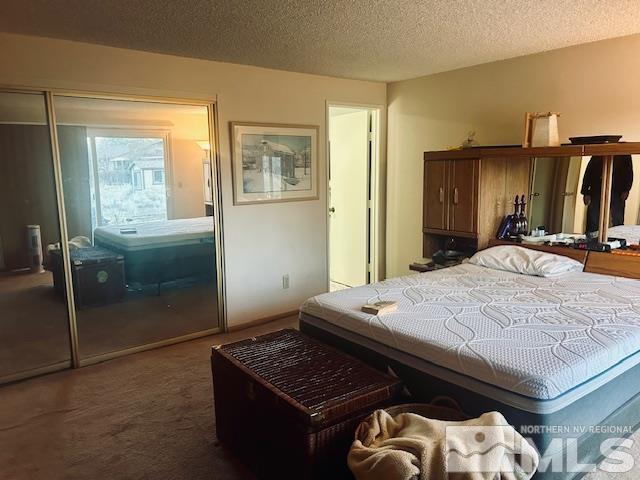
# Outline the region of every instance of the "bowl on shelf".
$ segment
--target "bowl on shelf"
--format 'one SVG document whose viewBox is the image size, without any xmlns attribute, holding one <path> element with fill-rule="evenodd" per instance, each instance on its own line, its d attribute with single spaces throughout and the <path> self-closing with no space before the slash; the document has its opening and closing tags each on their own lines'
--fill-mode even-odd
<svg viewBox="0 0 640 480">
<path fill-rule="evenodd" d="M 614 143 L 618 143 L 622 137 L 622 135 L 598 135 L 594 136 L 587 136 L 569 137 L 570 142 L 575 145 L 598 144 Z"/>
</svg>

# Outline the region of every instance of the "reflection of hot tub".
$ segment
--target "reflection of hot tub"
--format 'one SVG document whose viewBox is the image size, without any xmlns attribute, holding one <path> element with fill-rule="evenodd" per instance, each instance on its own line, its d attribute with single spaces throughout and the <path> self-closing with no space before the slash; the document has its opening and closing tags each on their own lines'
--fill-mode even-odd
<svg viewBox="0 0 640 480">
<path fill-rule="evenodd" d="M 212 217 L 199 217 L 201 218 L 179 219 L 102 227 L 95 229 L 94 234 L 95 244 L 124 255 L 126 280 L 128 284 L 135 283 L 143 284 L 160 283 L 187 278 L 213 278 L 215 270 L 215 254 L 213 224 Z"/>
</svg>

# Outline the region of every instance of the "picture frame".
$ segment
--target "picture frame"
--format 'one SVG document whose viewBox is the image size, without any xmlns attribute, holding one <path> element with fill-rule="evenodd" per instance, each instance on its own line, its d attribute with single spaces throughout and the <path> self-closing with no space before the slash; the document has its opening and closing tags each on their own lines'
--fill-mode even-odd
<svg viewBox="0 0 640 480">
<path fill-rule="evenodd" d="M 319 126 L 238 122 L 231 122 L 231 149 L 233 181 L 234 205 L 314 200 L 319 199 L 319 163 L 318 146 Z"/>
</svg>

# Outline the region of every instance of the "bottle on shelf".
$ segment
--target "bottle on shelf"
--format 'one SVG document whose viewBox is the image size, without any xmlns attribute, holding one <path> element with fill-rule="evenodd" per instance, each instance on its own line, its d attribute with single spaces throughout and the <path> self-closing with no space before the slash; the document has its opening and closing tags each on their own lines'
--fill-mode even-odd
<svg viewBox="0 0 640 480">
<path fill-rule="evenodd" d="M 509 237 L 516 238 L 520 234 L 522 225 L 519 214 L 519 197 L 520 196 L 516 195 L 514 201 L 514 212 L 511 216 L 509 230 Z"/>
<path fill-rule="evenodd" d="M 524 193 L 521 197 L 520 210 L 519 216 L 520 226 L 520 233 L 523 235 L 528 235 L 529 229 L 528 220 L 525 213 L 526 205 L 526 201 Z"/>
</svg>

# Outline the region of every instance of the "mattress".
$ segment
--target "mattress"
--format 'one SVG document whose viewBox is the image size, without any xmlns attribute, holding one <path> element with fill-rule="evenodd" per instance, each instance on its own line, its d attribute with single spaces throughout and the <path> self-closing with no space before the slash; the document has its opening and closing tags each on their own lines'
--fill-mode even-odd
<svg viewBox="0 0 640 480">
<path fill-rule="evenodd" d="M 448 269 L 396 278 L 370 285 L 316 296 L 305 302 L 301 308 L 302 313 L 428 362 L 442 375 L 444 371 L 458 377 L 456 383 L 471 381 L 473 389 L 493 386 L 495 391 L 504 391 L 510 403 L 520 401 L 520 408 L 527 403 L 557 410 L 594 390 L 640 363 L 640 281 L 588 273 L 573 273 L 552 279 L 499 271 L 468 264 L 463 264 Z M 398 311 L 378 317 L 360 312 L 361 305 L 380 300 L 396 300 Z"/>
<path fill-rule="evenodd" d="M 608 237 L 613 238 L 622 238 L 626 240 L 628 244 L 636 244 L 640 243 L 640 225 L 620 225 L 618 226 L 610 227 L 608 230 Z"/>
<path fill-rule="evenodd" d="M 110 246 L 129 251 L 159 247 L 186 245 L 194 243 L 213 242 L 213 217 L 198 217 L 200 218 L 177 219 L 101 227 L 96 228 L 94 232 L 95 244 Z"/>
</svg>

